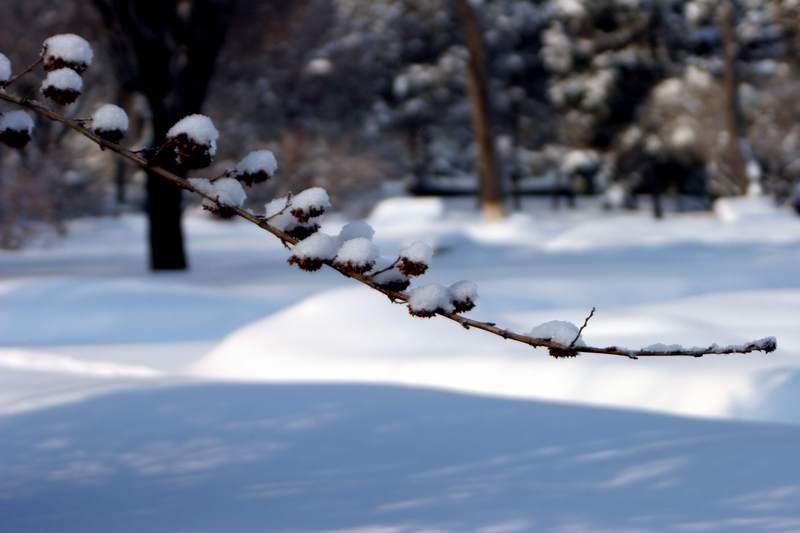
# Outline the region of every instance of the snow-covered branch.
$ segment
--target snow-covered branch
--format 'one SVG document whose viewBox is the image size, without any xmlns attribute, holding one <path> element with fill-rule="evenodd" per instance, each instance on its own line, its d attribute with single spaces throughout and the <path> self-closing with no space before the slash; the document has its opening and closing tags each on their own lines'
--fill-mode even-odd
<svg viewBox="0 0 800 533">
<path fill-rule="evenodd" d="M 526 334 L 511 331 L 491 322 L 481 322 L 462 315 L 475 307 L 478 296 L 477 284 L 463 280 L 448 287 L 431 284 L 408 290 L 412 277 L 422 276 L 428 269 L 434 251 L 424 243 L 414 243 L 389 258 L 382 258 L 372 239 L 375 232 L 365 223 L 349 223 L 337 237 L 321 233 L 315 220 L 332 206 L 327 191 L 317 187 L 268 203 L 263 216 L 242 208 L 247 197 L 243 185 L 252 186 L 272 178 L 278 166 L 273 154 L 264 150 L 250 153 L 234 168 L 214 180 L 181 177 L 163 166 L 188 170 L 210 166 L 215 156 L 219 134 L 210 119 L 202 115 L 192 115 L 181 120 L 168 132 L 166 141 L 147 158 L 118 144 L 128 127 L 127 117 L 121 108 L 102 106 L 89 121 L 73 120 L 33 99 L 9 94 L 3 87 L 0 91 L 0 99 L 62 124 L 108 150 L 202 198 L 204 207 L 217 215 L 242 218 L 270 233 L 293 251 L 288 262 L 308 271 L 314 271 L 326 266 L 385 295 L 393 302 L 407 305 L 410 315 L 428 318 L 438 316 L 454 321 L 467 329 L 477 329 L 530 346 L 547 348 L 553 357 L 574 357 L 582 353 L 604 354 L 631 358 L 665 356 L 700 357 L 706 355 L 751 353 L 756 351 L 771 352 L 776 349 L 776 338 L 770 337 L 739 345 L 696 347 L 656 344 L 638 350 L 616 346 L 596 347 L 585 344 L 582 335 L 594 313 L 594 308 L 580 328 L 568 322 L 554 321 L 539 325 Z M 57 36 L 46 41 L 40 62 L 49 73 L 42 85 L 42 94 L 58 104 L 68 103 L 79 97 L 82 86 L 80 75 L 90 64 L 92 56 L 88 43 L 76 36 Z M 0 120 L 0 140 L 13 147 L 23 147 L 32 134 L 32 123 L 29 119 Z M 29 67 L 21 76 L 34 70 Z"/>
</svg>

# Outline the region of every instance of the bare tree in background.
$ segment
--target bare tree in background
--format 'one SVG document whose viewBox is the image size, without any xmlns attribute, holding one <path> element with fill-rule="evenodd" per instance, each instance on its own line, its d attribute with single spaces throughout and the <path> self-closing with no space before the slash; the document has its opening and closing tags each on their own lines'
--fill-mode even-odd
<svg viewBox="0 0 800 533">
<path fill-rule="evenodd" d="M 463 26 L 464 36 L 469 53 L 468 74 L 468 89 L 472 107 L 472 121 L 479 152 L 479 193 L 481 206 L 485 217 L 489 219 L 502 218 L 504 211 L 502 185 L 496 160 L 489 108 L 485 55 L 481 30 L 474 9 L 467 0 L 456 0 L 456 7 Z"/>
<path fill-rule="evenodd" d="M 113 38 L 109 48 L 115 53 L 118 70 L 128 70 L 120 78 L 145 96 L 151 109 L 154 145 L 161 144 L 170 126 L 184 116 L 201 111 L 215 67 L 216 60 L 224 41 L 235 7 L 235 0 L 188 0 L 173 2 L 110 0 L 93 0 Z M 147 181 L 147 210 L 149 225 L 150 266 L 154 270 L 179 270 L 187 268 L 181 218 L 181 190 L 173 184 L 149 173 Z"/>
<path fill-rule="evenodd" d="M 741 144 L 742 139 L 746 137 L 739 100 L 739 83 L 737 69 L 738 44 L 736 34 L 735 19 L 736 15 L 733 0 L 726 0 L 720 7 L 720 19 L 721 33 L 723 41 L 724 75 L 725 121 L 728 135 L 728 164 L 731 181 L 736 185 L 739 190 L 740 194 L 746 194 L 748 187 L 748 179 L 745 166 L 746 166 Z"/>
</svg>

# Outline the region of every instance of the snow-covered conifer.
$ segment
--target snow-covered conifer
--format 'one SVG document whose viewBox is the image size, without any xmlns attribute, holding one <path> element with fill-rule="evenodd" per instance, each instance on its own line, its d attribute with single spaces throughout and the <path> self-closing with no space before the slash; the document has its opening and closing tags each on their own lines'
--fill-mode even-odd
<svg viewBox="0 0 800 533">
<path fill-rule="evenodd" d="M 11 111 L 0 115 L 0 142 L 12 148 L 23 148 L 31 139 L 31 135 L 34 125 L 32 118 L 26 113 L 22 111 Z"/>
<path fill-rule="evenodd" d="M 364 221 L 354 221 L 343 226 L 338 235 L 338 239 L 342 242 L 357 238 L 365 238 L 369 240 L 373 239 L 375 232 L 373 228 L 369 224 Z"/>
<path fill-rule="evenodd" d="M 398 268 L 401 273 L 410 276 L 419 276 L 423 274 L 427 271 L 430 260 L 433 254 L 432 248 L 427 244 L 420 242 L 415 242 L 400 251 L 400 258 L 398 264 Z"/>
<path fill-rule="evenodd" d="M 0 53 L 0 85 L 7 82 L 11 79 L 12 72 L 10 60 L 4 54 Z"/>
<path fill-rule="evenodd" d="M 361 237 L 345 241 L 341 246 L 337 252 L 334 263 L 338 267 L 349 273 L 362 274 L 372 269 L 379 255 L 377 246 L 368 239 Z"/>
<path fill-rule="evenodd" d="M 64 68 L 68 68 L 78 73 L 82 73 L 91 65 L 93 58 L 93 51 L 90 44 L 83 38 L 74 34 L 60 34 L 47 38 L 43 44 L 43 65 L 46 71 L 52 71 Z"/>
<path fill-rule="evenodd" d="M 121 107 L 111 104 L 105 104 L 98 108 L 92 116 L 91 125 L 92 131 L 99 136 L 111 142 L 117 143 L 123 138 L 129 127 L 129 121 L 127 113 Z"/>
<path fill-rule="evenodd" d="M 330 199 L 326 189 L 319 187 L 312 187 L 292 196 L 290 212 L 296 218 L 299 223 L 304 224 L 309 222 L 309 219 L 322 215 L 325 211 L 331 207 Z"/>
<path fill-rule="evenodd" d="M 67 105 L 73 103 L 80 96 L 83 84 L 82 78 L 73 70 L 69 68 L 61 68 L 59 69 L 50 71 L 42 83 L 41 90 L 44 96 L 61 105 Z"/>
<path fill-rule="evenodd" d="M 164 161 L 176 164 L 180 167 L 187 169 L 195 169 L 207 167 L 213 162 L 217 147 L 216 142 L 219 136 L 218 131 L 209 117 L 199 114 L 194 114 L 185 117 L 176 123 L 167 133 L 168 148 L 164 152 L 159 161 Z"/>
<path fill-rule="evenodd" d="M 443 312 L 450 313 L 454 311 L 454 307 L 452 303 L 450 291 L 444 286 L 437 284 L 430 284 L 414 289 L 410 294 L 408 302 L 408 310 L 411 315 L 421 317 L 428 318 L 432 317 L 438 312 Z"/>
<path fill-rule="evenodd" d="M 278 168 L 278 163 L 272 151 L 264 149 L 250 152 L 240 161 L 237 164 L 234 171 L 234 176 L 248 186 L 251 186 L 257 183 L 262 183 L 274 176 Z"/>
<path fill-rule="evenodd" d="M 320 269 L 324 262 L 333 259 L 336 254 L 339 243 L 337 239 L 324 233 L 318 232 L 306 238 L 293 247 L 292 255 L 289 259 L 289 264 L 294 264 L 306 271 L 315 271 Z"/>
<path fill-rule="evenodd" d="M 477 283 L 470 281 L 460 281 L 451 285 L 449 289 L 452 304 L 456 313 L 463 313 L 472 310 L 475 306 L 478 296 Z"/>
</svg>

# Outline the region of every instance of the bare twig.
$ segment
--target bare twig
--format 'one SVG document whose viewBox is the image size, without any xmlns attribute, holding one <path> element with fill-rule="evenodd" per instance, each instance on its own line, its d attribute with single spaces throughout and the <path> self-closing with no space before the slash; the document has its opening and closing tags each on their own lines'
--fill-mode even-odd
<svg viewBox="0 0 800 533">
<path fill-rule="evenodd" d="M 395 267 L 400 261 L 400 257 L 398 257 L 395 261 L 385 268 L 377 271 L 375 272 L 371 272 L 368 274 L 372 277 L 374 277 L 380 274 L 387 272 Z"/>
<path fill-rule="evenodd" d="M 283 208 L 277 212 L 267 217 L 264 217 L 264 221 L 268 222 L 281 215 L 285 213 L 292 205 L 292 194 L 290 191 L 287 195 L 285 204 Z"/>
<path fill-rule="evenodd" d="M 569 348 L 572 349 L 580 338 L 584 330 L 587 326 L 590 320 L 594 315 L 596 309 L 594 306 L 591 311 L 580 328 L 577 334 L 571 343 L 570 342 Z"/>
<path fill-rule="evenodd" d="M 437 311 L 437 315 L 455 322 L 467 329 L 478 329 L 498 336 L 534 347 L 548 348 L 553 353 L 586 353 L 619 356 L 628 358 L 651 357 L 701 357 L 706 355 L 745 354 L 760 351 L 768 353 L 776 349 L 777 343 L 774 337 L 765 338 L 742 345 L 725 347 L 714 345 L 704 348 L 665 350 L 631 350 L 615 346 L 601 347 L 565 345 L 548 339 L 535 338 L 497 327 L 495 323 L 478 321 L 453 313 Z M 98 136 L 75 121 L 51 110 L 36 101 L 8 94 L 0 89 L 0 99 L 28 109 L 51 120 L 62 124 L 91 140 L 100 146 L 119 155 L 151 173 L 156 174 L 184 189 L 216 204 L 216 199 L 196 188 L 187 180 L 165 169 L 153 165 L 138 154 L 106 140 Z M 242 209 L 225 206 L 233 213 L 268 232 L 286 244 L 295 245 L 300 241 L 271 225 L 266 220 Z M 377 285 L 368 274 L 364 275 L 349 272 L 328 261 L 327 266 L 385 295 L 395 301 L 408 302 L 409 296 L 404 293 L 387 290 Z M 585 328 L 594 311 L 587 318 L 581 331 Z"/>
<path fill-rule="evenodd" d="M 43 62 L 44 58 L 44 53 L 42 53 L 37 60 L 6 82 L 0 84 L 0 88 L 4 89 L 10 86 L 24 76 L 34 70 L 37 66 Z"/>
</svg>

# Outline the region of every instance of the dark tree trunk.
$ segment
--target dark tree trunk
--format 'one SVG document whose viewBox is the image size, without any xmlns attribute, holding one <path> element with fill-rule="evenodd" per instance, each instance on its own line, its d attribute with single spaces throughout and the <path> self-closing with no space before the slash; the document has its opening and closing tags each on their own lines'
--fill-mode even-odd
<svg viewBox="0 0 800 533">
<path fill-rule="evenodd" d="M 744 156 L 742 152 L 741 140 L 744 136 L 744 127 L 738 92 L 739 86 L 737 67 L 738 46 L 735 25 L 735 7 L 732 0 L 726 0 L 721 7 L 720 17 L 721 31 L 723 37 L 724 55 L 724 81 L 725 121 L 728 134 L 728 165 L 732 182 L 736 185 L 740 194 L 746 194 L 749 182 L 746 172 Z"/>
<path fill-rule="evenodd" d="M 496 161 L 489 109 L 489 100 L 485 64 L 485 56 L 482 35 L 474 9 L 467 0 L 456 0 L 457 11 L 461 20 L 466 43 L 469 53 L 468 76 L 468 89 L 472 106 L 472 120 L 479 152 L 480 178 L 479 182 L 480 194 L 480 201 L 484 215 L 490 219 L 501 218 L 504 213 L 502 186 Z"/>
<path fill-rule="evenodd" d="M 152 115 L 153 145 L 163 142 L 169 128 L 182 117 L 201 111 L 214 70 L 217 56 L 222 46 L 235 6 L 235 0 L 192 0 L 187 14 L 182 11 L 178 2 L 158 1 L 94 0 L 113 36 L 125 35 L 125 46 L 111 46 L 117 55 L 125 53 L 126 57 L 117 61 L 118 65 L 128 65 L 130 83 L 147 98 Z M 152 173 L 147 180 L 147 210 L 149 225 L 150 265 L 153 270 L 181 270 L 187 267 L 181 219 L 182 197 L 180 189 Z"/>
</svg>

